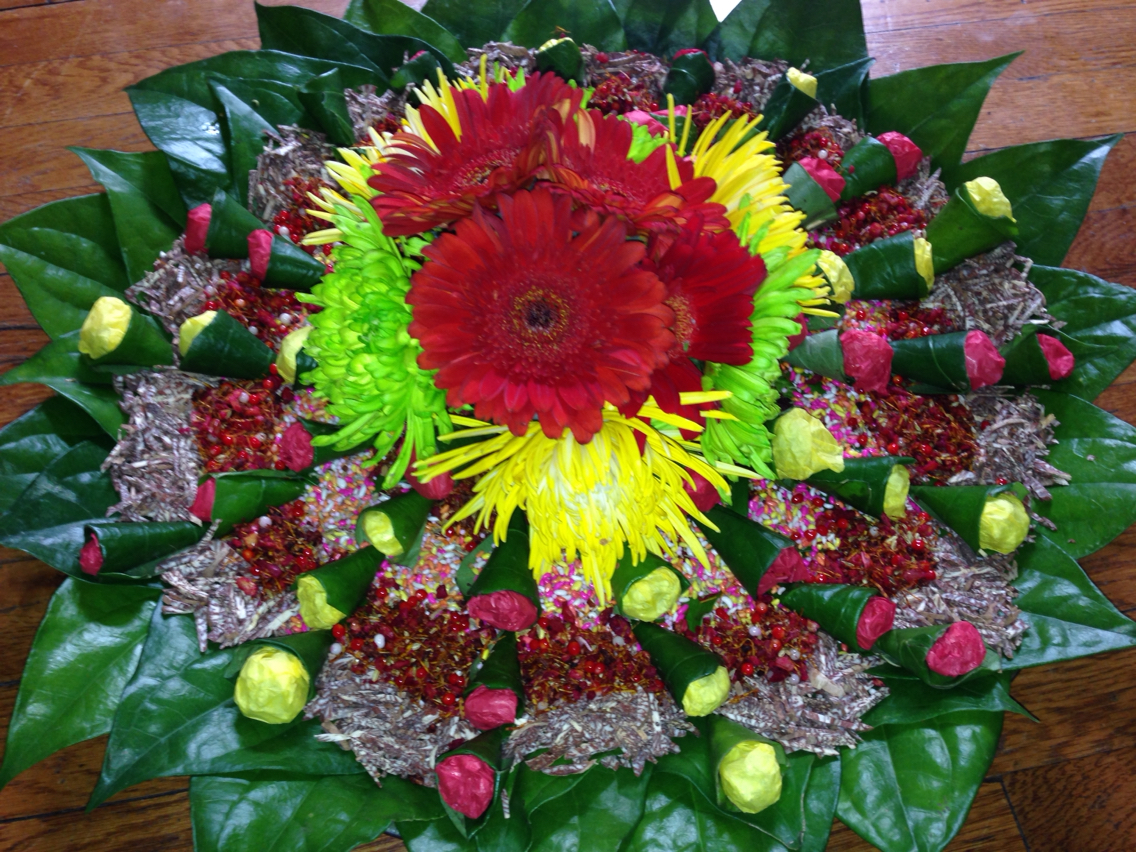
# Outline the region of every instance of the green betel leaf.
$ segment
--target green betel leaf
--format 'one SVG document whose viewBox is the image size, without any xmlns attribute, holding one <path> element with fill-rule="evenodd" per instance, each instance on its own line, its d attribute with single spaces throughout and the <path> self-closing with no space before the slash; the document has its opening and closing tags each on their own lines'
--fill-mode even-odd
<svg viewBox="0 0 1136 852">
<path fill-rule="evenodd" d="M 0 387 L 26 382 L 42 384 L 51 388 L 83 409 L 112 437 L 116 437 L 120 426 L 125 422 L 125 417 L 118 405 L 118 396 L 110 385 L 111 375 L 97 372 L 84 364 L 78 351 L 78 330 L 55 339 L 26 361 L 0 376 Z"/>
<path fill-rule="evenodd" d="M 160 590 L 146 587 L 100 587 L 68 579 L 55 591 L 29 653 L 11 720 L 0 775 L 0 788 L 28 767 L 60 749 L 107 732 L 125 684 L 134 672 Z"/>
<path fill-rule="evenodd" d="M 1136 357 L 1136 293 L 1131 288 L 1108 282 L 1083 272 L 1034 264 L 1031 268 L 1028 279 L 1045 295 L 1047 310 L 1057 319 L 1065 323 L 1060 331 L 1078 343 L 1096 348 L 1089 355 L 1082 355 L 1074 351 L 1077 361 L 1074 371 L 1069 377 L 1052 385 L 1052 389 L 1090 400 L 1099 395 Z"/>
<path fill-rule="evenodd" d="M 823 0 L 807 3 L 772 2 L 768 0 L 748 0 L 735 7 L 708 40 L 707 48 L 713 57 L 739 60 L 747 56 L 768 60 L 783 59 L 796 66 L 808 61 L 810 74 L 868 58 L 860 6 L 855 0 Z"/>
<path fill-rule="evenodd" d="M 837 817 L 860 836 L 886 852 L 937 852 L 945 847 L 963 823 L 978 788 L 990 764 L 1003 723 L 1002 712 L 968 711 L 935 718 L 915 725 L 886 725 L 864 734 L 862 744 L 842 754 L 842 777 Z"/>
<path fill-rule="evenodd" d="M 532 48 L 539 47 L 550 39 L 564 35 L 571 37 L 578 45 L 587 44 L 604 51 L 621 51 L 626 49 L 627 43 L 619 16 L 610 0 L 597 0 L 587 3 L 574 2 L 570 0 L 529 0 L 504 32 L 505 39 Z"/>
<path fill-rule="evenodd" d="M 249 182 L 249 172 L 255 170 L 258 158 L 264 147 L 266 139 L 265 134 L 274 132 L 275 128 L 255 109 L 219 82 L 213 80 L 212 85 L 216 98 L 223 108 L 224 120 L 221 124 L 222 133 L 229 150 L 234 192 L 242 204 L 247 206 Z"/>
<path fill-rule="evenodd" d="M 622 18 L 628 46 L 633 49 L 654 53 L 668 61 L 677 50 L 700 46 L 709 38 L 718 25 L 718 20 L 708 0 L 632 0 Z"/>
<path fill-rule="evenodd" d="M 131 282 L 123 264 L 108 197 L 98 194 L 52 202 L 0 224 L 0 259 L 14 280 L 31 312 L 46 333 L 53 338 L 79 329 L 93 303 L 101 296 L 120 296 Z"/>
<path fill-rule="evenodd" d="M 1052 501 L 1033 500 L 1030 508 L 1057 524 L 1056 532 L 1037 525 L 1037 532 L 1053 541 L 1073 558 L 1078 559 L 1098 550 L 1126 529 L 1136 518 L 1136 428 L 1078 397 L 1051 391 L 1034 390 L 1034 394 L 1060 423 L 1055 432 L 1058 443 L 1052 447 L 1047 461 L 1072 476 L 1069 485 L 1052 489 Z"/>
<path fill-rule="evenodd" d="M 945 64 L 910 70 L 870 81 L 868 89 L 867 129 L 874 135 L 896 130 L 911 138 L 933 161 L 933 167 L 951 168 L 959 163 L 990 86 L 998 76 L 1018 54 L 1011 54 L 980 62 Z"/>
<path fill-rule="evenodd" d="M 6 512 L 33 481 L 51 462 L 80 442 L 91 441 L 109 452 L 113 443 L 99 425 L 83 410 L 63 397 L 54 396 L 10 423 L 0 431 L 0 513 Z"/>
<path fill-rule="evenodd" d="M 88 806 L 95 807 L 117 791 L 150 778 L 186 774 L 225 774 L 269 770 L 315 776 L 361 774 L 363 770 L 350 753 L 314 738 L 321 730 L 318 721 L 308 719 L 275 726 L 244 717 L 233 701 L 233 682 L 223 676 L 235 652 L 231 649 L 200 654 L 193 619 L 184 616 L 164 617 L 156 610 L 135 676 L 125 688 L 114 721 L 100 778 Z"/>
<path fill-rule="evenodd" d="M 266 773 L 254 773 L 243 777 L 197 776 L 190 783 L 190 803 L 196 852 L 323 852 L 349 849 L 377 838 L 394 819 L 439 818 L 441 809 L 436 792 L 396 777 L 384 778 L 381 789 L 369 776 L 281 777 Z"/>
<path fill-rule="evenodd" d="M 410 36 L 435 46 L 453 62 L 465 61 L 466 53 L 454 35 L 439 23 L 426 15 L 397 0 L 351 0 L 344 15 L 344 20 L 364 30 L 377 34 Z"/>
<path fill-rule="evenodd" d="M 975 177 L 986 176 L 997 180 L 1013 207 L 1013 214 L 1018 223 L 1017 252 L 1041 264 L 1060 265 L 1081 225 L 1096 187 L 1101 168 L 1108 153 L 1121 137 L 1117 135 L 1100 140 L 1058 140 L 1010 147 L 975 159 L 943 174 L 949 190 Z"/>
<path fill-rule="evenodd" d="M 468 839 L 461 834 L 448 815 L 434 820 L 396 823 L 397 830 L 410 852 L 474 852 L 478 849 L 476 839 Z"/>
<path fill-rule="evenodd" d="M 1011 675 L 1007 673 L 973 680 L 946 691 L 927 685 L 915 676 L 897 669 L 895 672 L 882 675 L 889 690 L 889 696 L 863 716 L 865 722 L 875 727 L 896 724 L 915 724 L 956 712 L 976 710 L 996 712 L 1013 712 L 1033 718 L 1010 694 Z"/>
<path fill-rule="evenodd" d="M 79 569 L 78 556 L 83 543 L 83 528 L 86 524 L 103 520 L 109 507 L 119 498 L 108 476 L 98 469 L 108 454 L 104 447 L 84 440 L 52 461 L 28 487 L 8 512 L 0 518 L 0 543 L 27 552 L 63 572 L 85 580 L 91 579 Z"/>
<path fill-rule="evenodd" d="M 345 63 L 372 70 L 374 77 L 370 82 L 383 89 L 393 71 L 403 64 L 407 58 L 425 49 L 437 57 L 448 76 L 454 76 L 451 61 L 440 50 L 417 38 L 403 35 L 377 35 L 337 18 L 298 6 L 265 6 L 257 4 L 256 9 L 262 46 L 266 49 L 285 51 L 309 57 Z"/>
<path fill-rule="evenodd" d="M 559 796 L 531 812 L 529 818 L 532 829 L 532 848 L 544 850 L 576 850 L 580 852 L 598 852 L 617 848 L 639 821 L 643 811 L 643 804 L 651 772 L 649 767 L 637 778 L 630 769 L 621 768 L 614 772 L 601 767 L 585 774 L 581 781 Z"/>
<path fill-rule="evenodd" d="M 709 801 L 696 787 L 681 776 L 669 772 L 655 771 L 648 782 L 642 817 L 622 848 L 622 852 L 701 852 L 705 850 L 743 849 L 749 852 L 782 852 L 786 848 L 770 835 L 738 818 L 724 813 Z"/>
<path fill-rule="evenodd" d="M 257 114 L 274 127 L 282 125 L 295 125 L 311 129 L 318 129 L 318 124 L 302 105 L 294 85 L 270 79 L 253 79 L 229 76 L 222 74 L 214 74 L 209 77 L 210 86 L 220 85 L 245 104 L 254 108 Z"/>
<path fill-rule="evenodd" d="M 489 41 L 499 40 L 524 4 L 526 0 L 489 0 L 478 5 L 477 14 L 471 14 L 468 0 L 428 0 L 420 12 L 431 18 L 455 36 L 463 47 L 479 47 Z"/>
<path fill-rule="evenodd" d="M 149 272 L 160 253 L 167 250 L 184 229 L 186 218 L 186 209 L 175 184 L 166 156 L 160 152 L 127 153 L 114 151 L 77 148 L 70 148 L 89 168 L 94 179 L 104 186 L 109 200 L 118 241 L 129 278 L 133 282 L 139 281 Z"/>
<path fill-rule="evenodd" d="M 1039 536 L 1035 542 L 1024 545 L 1017 553 L 1018 575 L 1013 584 L 1020 594 L 1015 600 L 1029 628 L 1013 658 L 1003 663 L 1003 669 L 1012 670 L 1060 661 L 1136 645 L 1136 623 L 1119 612 L 1091 581 L 1075 560 L 1052 540 Z"/>
<path fill-rule="evenodd" d="M 143 87 L 144 83 L 127 89 L 135 113 L 146 135 L 159 150 L 165 152 L 180 192 L 189 208 L 209 201 L 217 189 L 232 186 L 228 158 L 216 113 L 181 97 Z"/>
</svg>

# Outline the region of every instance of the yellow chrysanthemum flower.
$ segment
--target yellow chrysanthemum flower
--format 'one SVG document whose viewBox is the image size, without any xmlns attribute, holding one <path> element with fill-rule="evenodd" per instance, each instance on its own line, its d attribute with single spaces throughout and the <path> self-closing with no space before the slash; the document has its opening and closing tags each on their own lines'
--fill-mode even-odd
<svg viewBox="0 0 1136 852">
<path fill-rule="evenodd" d="M 419 463 L 419 478 L 425 479 L 450 471 L 457 478 L 480 477 L 474 487 L 474 497 L 453 517 L 452 524 L 476 514 L 478 527 L 488 527 L 491 515 L 497 512 L 493 532 L 498 541 L 505 536 L 513 510 L 523 509 L 530 523 L 530 565 L 538 578 L 560 562 L 580 560 L 584 577 L 592 583 L 602 603 L 611 595 L 609 580 L 626 546 L 637 561 L 649 552 L 669 554 L 680 540 L 704 563 L 707 557 L 686 516 L 710 523 L 694 504 L 685 488 L 695 471 L 723 491 L 727 486 L 720 472 L 693 451 L 698 447 L 657 429 L 648 421 L 655 421 L 674 428 L 697 429 L 697 424 L 659 410 L 650 399 L 636 418 L 625 418 L 609 405 L 604 411 L 604 426 L 587 444 L 579 444 L 569 432 L 556 441 L 545 436 L 538 423 L 532 423 L 524 436 L 516 437 L 505 428 L 466 418 L 454 418 L 474 427 L 452 434 L 455 439 L 485 437 L 482 441 L 444 452 Z M 724 473 L 753 476 L 745 470 L 720 465 Z"/>
</svg>

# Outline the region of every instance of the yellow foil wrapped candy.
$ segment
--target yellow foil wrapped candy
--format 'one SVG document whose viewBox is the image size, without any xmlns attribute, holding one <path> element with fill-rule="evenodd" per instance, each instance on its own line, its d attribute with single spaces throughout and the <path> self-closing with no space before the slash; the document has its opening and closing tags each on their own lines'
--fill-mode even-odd
<svg viewBox="0 0 1136 852">
<path fill-rule="evenodd" d="M 99 359 L 115 350 L 123 340 L 129 326 L 132 314 L 132 308 L 127 302 L 115 297 L 105 296 L 97 299 L 92 306 L 80 329 L 78 348 L 79 352 L 93 359 Z"/>
<path fill-rule="evenodd" d="M 1005 492 L 987 498 L 979 523 L 979 545 L 982 550 L 1000 553 L 1011 553 L 1021 545 L 1029 531 L 1030 520 L 1022 502 L 1017 496 Z"/>
<path fill-rule="evenodd" d="M 303 663 L 295 654 L 277 647 L 262 647 L 251 653 L 242 667 L 235 686 L 234 699 L 239 709 L 247 717 L 271 724 L 282 724 L 290 722 L 299 714 L 307 702 L 310 686 L 310 677 Z"/>
<path fill-rule="evenodd" d="M 178 343 L 179 351 L 182 356 L 186 355 L 193 341 L 213 320 L 216 316 L 217 311 L 207 311 L 197 316 L 189 318 L 182 323 L 179 329 Z"/>
<path fill-rule="evenodd" d="M 924 238 L 918 236 L 914 241 L 914 250 L 916 270 L 924 279 L 929 289 L 934 286 L 934 274 L 932 244 Z"/>
<path fill-rule="evenodd" d="M 810 97 L 815 98 L 817 94 L 818 82 L 816 77 L 791 66 L 786 73 L 786 77 L 791 85 Z"/>
<path fill-rule="evenodd" d="M 781 772 L 774 747 L 768 743 L 755 740 L 748 740 L 737 743 L 729 750 L 719 764 L 718 772 L 723 794 L 744 813 L 758 813 L 778 801 L 782 790 Z"/>
<path fill-rule="evenodd" d="M 629 586 L 623 596 L 620 605 L 624 615 L 642 621 L 654 621 L 674 607 L 681 592 L 681 583 L 673 570 L 665 567 L 659 567 Z"/>
<path fill-rule="evenodd" d="M 821 421 L 800 408 L 794 408 L 784 414 L 775 421 L 772 442 L 772 451 L 774 464 L 778 477 L 803 480 L 822 470 L 844 471 L 843 449 Z"/>
<path fill-rule="evenodd" d="M 297 581 L 297 596 L 300 606 L 300 614 L 307 626 L 315 630 L 328 629 L 346 618 L 346 614 L 327 603 L 327 591 L 318 579 L 308 574 L 302 574 Z"/>
<path fill-rule="evenodd" d="M 720 665 L 713 673 L 693 681 L 688 686 L 682 698 L 682 705 L 685 712 L 688 716 L 696 717 L 708 715 L 718 708 L 728 696 L 730 689 L 730 681 L 728 671 Z"/>
<path fill-rule="evenodd" d="M 883 504 L 884 514 L 894 519 L 903 518 L 906 514 L 906 503 L 910 486 L 910 475 L 905 465 L 900 464 L 893 467 L 886 482 Z"/>
<path fill-rule="evenodd" d="M 831 300 L 840 304 L 846 303 L 851 297 L 855 286 L 855 282 L 848 267 L 841 257 L 830 251 L 824 250 L 820 255 L 817 264 L 832 288 Z M 918 265 L 918 252 L 917 254 L 917 267 Z"/>
<path fill-rule="evenodd" d="M 991 217 L 1007 217 L 1012 221 L 1016 221 L 1013 216 L 1011 203 L 1005 195 L 997 181 L 988 177 L 979 177 L 965 183 L 964 186 L 978 212 Z"/>
<path fill-rule="evenodd" d="M 295 382 L 297 377 L 296 361 L 299 352 L 303 346 L 314 326 L 307 325 L 300 328 L 295 329 L 286 336 L 281 342 L 276 362 L 279 375 L 283 378 L 286 383 L 291 384 Z"/>
</svg>

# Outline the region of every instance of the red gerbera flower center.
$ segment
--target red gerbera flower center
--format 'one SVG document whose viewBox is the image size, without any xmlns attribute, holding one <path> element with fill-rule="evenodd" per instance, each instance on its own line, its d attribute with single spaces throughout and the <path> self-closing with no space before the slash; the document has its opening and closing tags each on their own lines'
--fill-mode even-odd
<svg viewBox="0 0 1136 852">
<path fill-rule="evenodd" d="M 436 384 L 446 390 L 449 405 L 474 404 L 476 416 L 506 425 L 516 434 L 523 434 L 535 415 L 547 436 L 558 439 L 568 427 L 579 441 L 586 441 L 602 427 L 602 403 L 621 405 L 649 386 L 651 373 L 665 362 L 674 344 L 672 311 L 663 304 L 667 292 L 657 276 L 640 265 L 646 251 L 642 242 L 627 239 L 624 223 L 614 216 L 595 216 L 581 226 L 574 222 L 571 199 L 543 188 L 496 197 L 500 216 L 479 209 L 424 251 L 430 260 L 415 274 L 407 299 L 414 309 L 410 331 L 424 346 L 418 363 L 425 369 L 437 369 Z"/>
</svg>

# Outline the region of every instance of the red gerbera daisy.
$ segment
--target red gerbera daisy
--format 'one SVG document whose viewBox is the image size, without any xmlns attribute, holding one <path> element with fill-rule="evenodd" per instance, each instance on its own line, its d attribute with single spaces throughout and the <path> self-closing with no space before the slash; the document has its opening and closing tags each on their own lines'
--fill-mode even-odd
<svg viewBox="0 0 1136 852">
<path fill-rule="evenodd" d="M 544 162 L 547 133 L 539 132 L 543 122 L 558 123 L 577 109 L 583 93 L 552 74 L 534 74 L 515 93 L 504 83 L 489 85 L 487 100 L 476 89 L 453 91 L 460 136 L 437 108 L 424 104 L 418 113 L 430 142 L 412 133 L 399 133 L 393 137 L 393 149 L 368 184 L 381 194 L 371 200 L 388 236 L 413 235 L 467 216 L 478 202 L 497 192 L 521 187 Z"/>
<path fill-rule="evenodd" d="M 623 216 L 631 223 L 633 231 L 674 231 L 695 215 L 701 216 L 704 227 L 716 230 L 729 229 L 724 206 L 707 201 L 717 188 L 712 178 L 693 176 L 693 167 L 687 160 L 675 157 L 681 184 L 673 190 L 668 179 L 666 146 L 659 147 L 639 164 L 628 158 L 633 136 L 631 125 L 613 115 L 605 116 L 594 110 L 578 112 L 574 121 L 565 123 L 559 154 L 549 156 L 548 172 L 552 180 L 569 192 L 576 201 L 596 211 Z"/>
<path fill-rule="evenodd" d="M 613 216 L 601 217 L 574 235 L 570 198 L 539 188 L 497 198 L 499 217 L 479 208 L 423 251 L 430 260 L 413 277 L 406 301 L 414 308 L 409 332 L 421 342 L 420 367 L 439 370 L 435 379 L 451 406 L 474 404 L 476 416 L 507 425 L 514 434 L 522 435 L 535 415 L 548 438 L 560 438 L 568 427 L 579 442 L 587 442 L 602 426 L 602 403 L 626 404 L 632 392 L 646 390 L 652 373 L 675 345 L 672 311 L 664 304 L 666 292 L 661 280 L 640 265 L 645 249 L 641 242 L 627 239 L 624 224 Z"/>
</svg>

